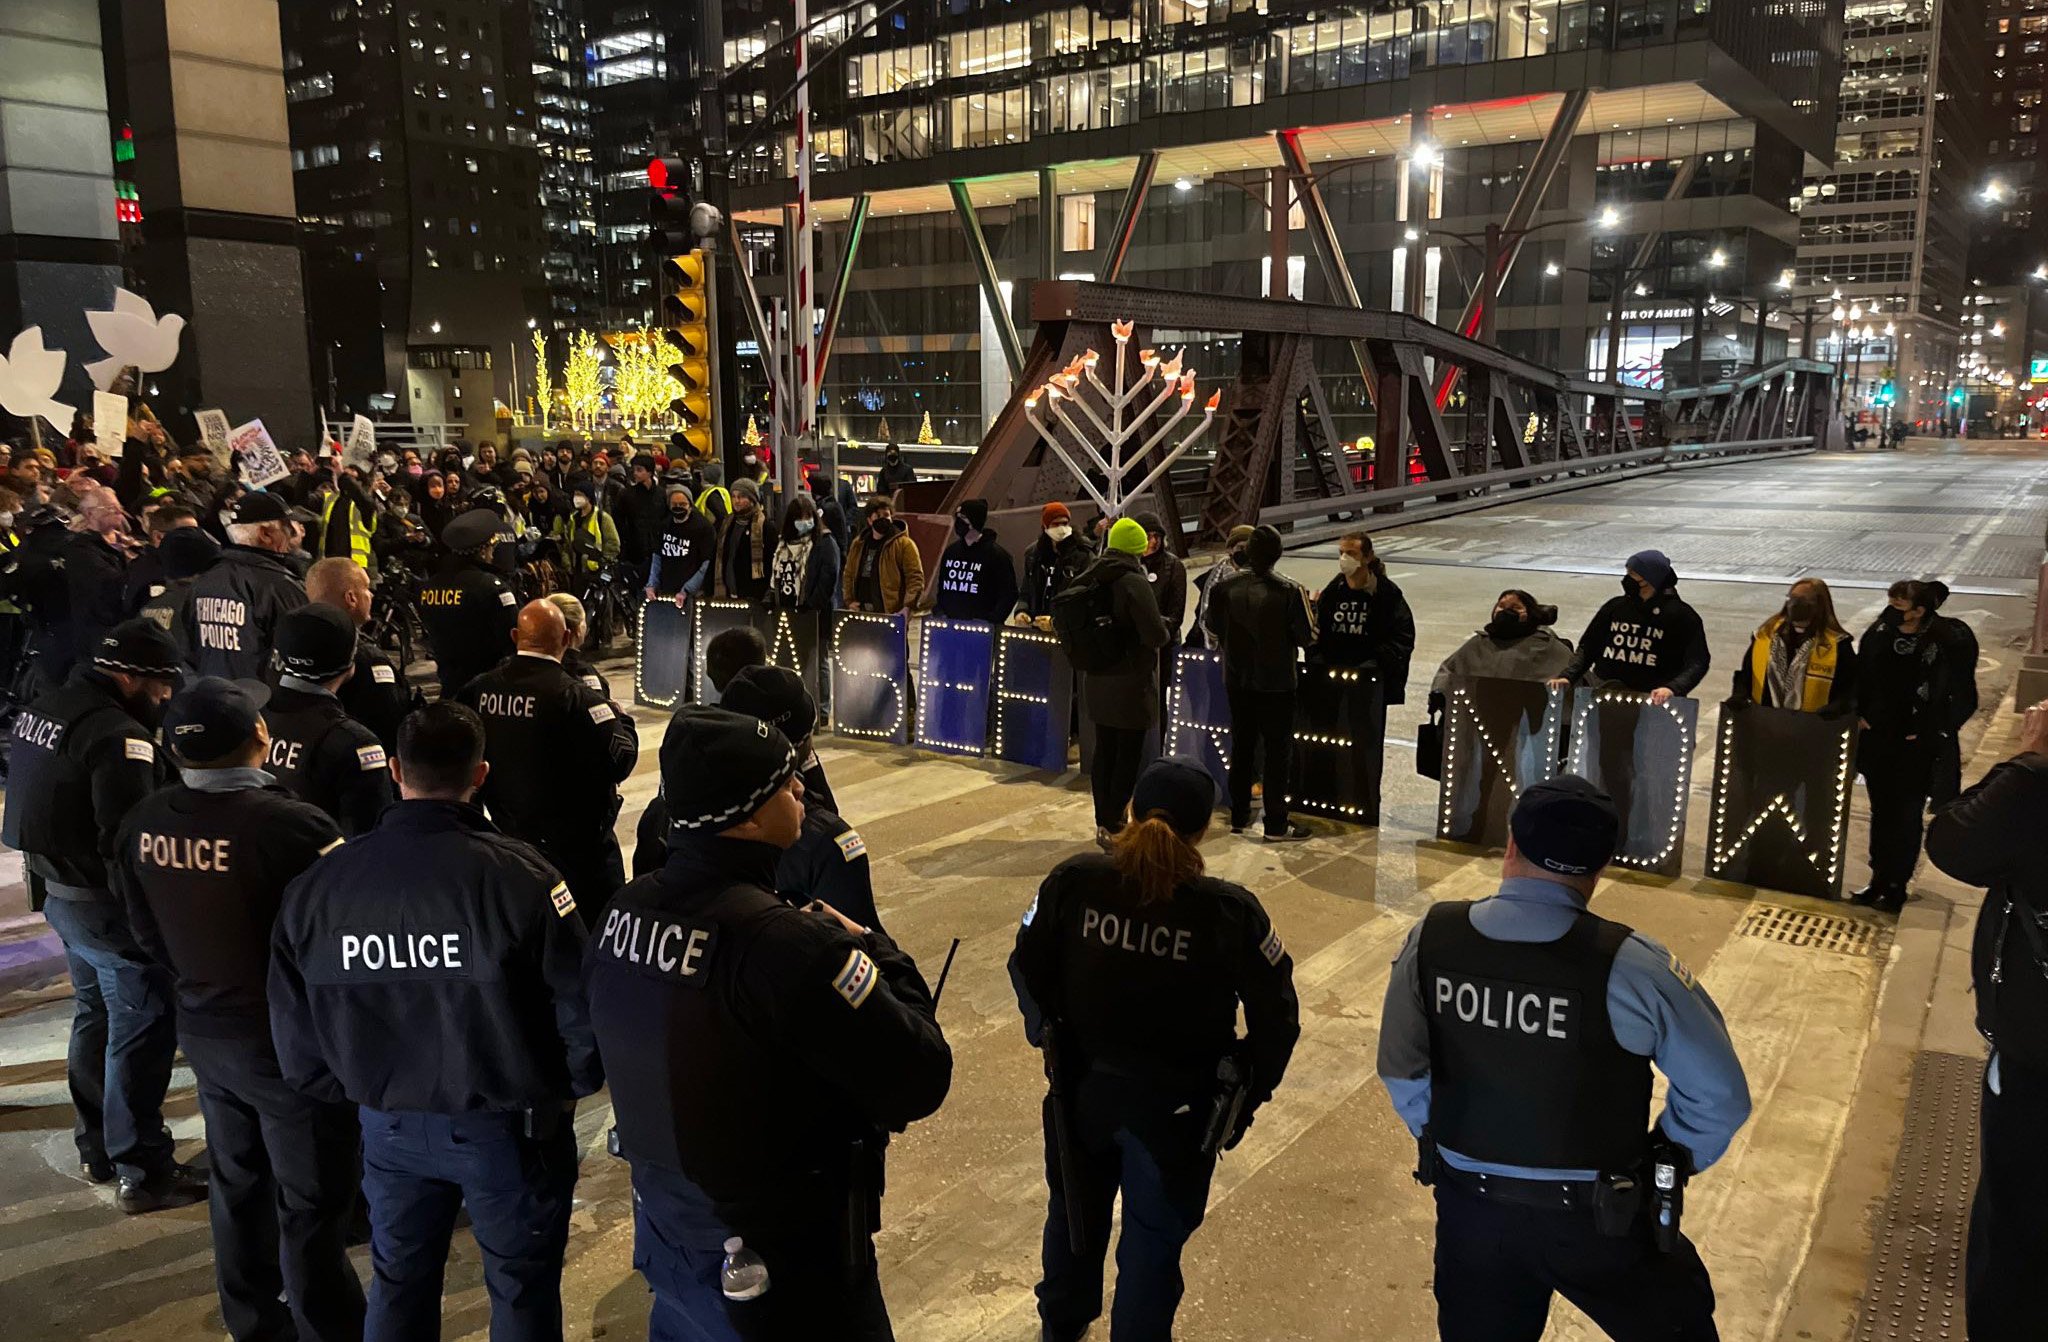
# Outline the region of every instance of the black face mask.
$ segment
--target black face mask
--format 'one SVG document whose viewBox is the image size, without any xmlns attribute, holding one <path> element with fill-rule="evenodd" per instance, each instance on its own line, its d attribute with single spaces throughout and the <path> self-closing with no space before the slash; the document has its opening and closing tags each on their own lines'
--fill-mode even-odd
<svg viewBox="0 0 2048 1342">
<path fill-rule="evenodd" d="M 1487 626 L 1487 633 L 1496 639 L 1507 640 L 1518 638 L 1530 631 L 1530 626 L 1525 616 L 1511 609 L 1502 609 L 1494 613 Z"/>
<path fill-rule="evenodd" d="M 1818 616 L 1818 604 L 1812 597 L 1789 598 L 1785 608 L 1786 617 L 1796 625 L 1811 625 Z"/>
<path fill-rule="evenodd" d="M 975 529 L 965 516 L 955 516 L 953 524 L 953 529 L 958 536 L 964 539 Z"/>
<path fill-rule="evenodd" d="M 670 516 L 673 521 L 680 522 L 688 521 L 692 511 L 688 506 L 670 509 Z"/>
<path fill-rule="evenodd" d="M 1903 627 L 1905 613 L 1896 608 L 1888 607 L 1879 616 L 1878 623 L 1891 630 L 1897 630 Z"/>
<path fill-rule="evenodd" d="M 1621 590 L 1623 595 L 1630 598 L 1641 600 L 1640 584 L 1633 578 L 1624 575 L 1620 581 Z"/>
</svg>

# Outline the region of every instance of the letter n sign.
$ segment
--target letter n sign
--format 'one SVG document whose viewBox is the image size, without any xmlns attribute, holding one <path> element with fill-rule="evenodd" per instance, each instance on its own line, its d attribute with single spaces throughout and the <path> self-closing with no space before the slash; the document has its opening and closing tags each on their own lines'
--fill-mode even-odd
<svg viewBox="0 0 2048 1342">
<path fill-rule="evenodd" d="M 1168 701 L 1167 753 L 1202 763 L 1220 787 L 1227 789 L 1230 740 L 1230 714 L 1223 681 L 1222 653 L 1208 650 L 1180 649 L 1176 654 L 1172 687 Z"/>
<path fill-rule="evenodd" d="M 989 709 L 995 657 L 995 633 L 987 622 L 950 620 L 928 615 L 921 622 L 914 745 L 938 753 L 980 756 L 987 746 Z"/>
</svg>

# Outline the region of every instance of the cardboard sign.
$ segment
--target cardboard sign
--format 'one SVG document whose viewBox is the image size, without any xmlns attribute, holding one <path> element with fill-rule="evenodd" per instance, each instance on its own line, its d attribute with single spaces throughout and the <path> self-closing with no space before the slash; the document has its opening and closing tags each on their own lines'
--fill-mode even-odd
<svg viewBox="0 0 2048 1342">
<path fill-rule="evenodd" d="M 245 479 L 251 487 L 260 488 L 288 477 L 290 473 L 287 463 L 261 421 L 257 418 L 231 431 L 229 442 L 232 453 L 240 459 Z"/>
<path fill-rule="evenodd" d="M 1385 712 L 1377 679 L 1371 671 L 1313 665 L 1303 668 L 1297 695 L 1290 808 L 1354 824 L 1378 826 L 1383 768 Z"/>
<path fill-rule="evenodd" d="M 122 457 L 125 453 L 129 407 L 128 397 L 97 390 L 93 394 L 93 418 L 96 445 L 102 455 L 110 460 Z"/>
<path fill-rule="evenodd" d="M 919 748 L 945 754 L 981 756 L 987 747 L 990 700 L 995 659 L 995 631 L 990 623 L 925 616 L 920 622 L 916 721 L 913 743 Z"/>
<path fill-rule="evenodd" d="M 217 409 L 204 409 L 195 413 L 195 420 L 204 444 L 223 468 L 229 467 L 231 460 L 229 443 L 231 434 L 230 423 L 224 411 Z"/>
<path fill-rule="evenodd" d="M 1606 791 L 1621 812 L 1622 842 L 1614 864 L 1673 877 L 1682 869 L 1698 705 L 1693 699 L 1674 698 L 1661 706 L 1651 704 L 1648 694 L 1610 688 L 1598 690 L 1579 688 L 1575 694 L 1571 734 L 1570 769 Z"/>
<path fill-rule="evenodd" d="M 997 632 L 995 670 L 992 686 L 992 754 L 998 758 L 1049 772 L 1063 772 L 1068 766 L 1074 673 L 1055 636 L 1032 629 L 1005 627 Z"/>
<path fill-rule="evenodd" d="M 180 336 L 186 324 L 184 316 L 168 315 L 159 318 L 148 301 L 124 288 L 116 291 L 112 311 L 87 311 L 84 315 L 94 337 L 110 357 L 84 366 L 98 389 L 109 389 L 125 368 L 134 368 L 143 373 L 159 372 L 172 366 L 177 356 Z"/>
<path fill-rule="evenodd" d="M 1509 835 L 1508 819 L 1517 798 L 1528 787 L 1556 776 L 1561 768 L 1561 747 L 1569 705 L 1564 691 L 1551 692 L 1542 682 L 1454 675 L 1445 690 L 1444 754 L 1435 829 L 1436 838 L 1502 850 Z"/>
<path fill-rule="evenodd" d="M 643 604 L 640 611 L 640 635 L 637 643 L 634 672 L 634 700 L 639 705 L 670 710 L 683 702 L 689 690 L 691 675 L 691 621 L 687 612 L 668 599 L 658 598 Z"/>
<path fill-rule="evenodd" d="M 0 358 L 0 407 L 31 422 L 38 417 L 46 420 L 61 433 L 69 432 L 74 411 L 54 398 L 63 380 L 67 359 L 65 351 L 46 349 L 39 325 L 23 329 L 15 336 L 4 358 Z"/>
<path fill-rule="evenodd" d="M 832 729 L 839 734 L 903 745 L 909 741 L 909 714 L 905 687 L 908 677 L 907 619 L 901 613 L 887 616 L 860 612 L 838 612 L 833 627 L 829 665 Z"/>
<path fill-rule="evenodd" d="M 356 467 L 367 473 L 374 463 L 376 448 L 376 433 L 374 423 L 365 416 L 355 415 L 343 450 L 343 465 Z"/>
<path fill-rule="evenodd" d="M 1856 730 L 1854 715 L 1829 718 L 1794 710 L 1729 701 L 1721 707 L 1707 849 L 1707 873 L 1710 877 L 1826 899 L 1838 898 L 1843 884 Z"/>
<path fill-rule="evenodd" d="M 1223 677 L 1223 654 L 1219 651 L 1182 648 L 1176 654 L 1173 683 L 1168 698 L 1167 753 L 1200 762 L 1216 781 L 1220 796 L 1227 793 L 1230 740 L 1230 717 Z"/>
</svg>

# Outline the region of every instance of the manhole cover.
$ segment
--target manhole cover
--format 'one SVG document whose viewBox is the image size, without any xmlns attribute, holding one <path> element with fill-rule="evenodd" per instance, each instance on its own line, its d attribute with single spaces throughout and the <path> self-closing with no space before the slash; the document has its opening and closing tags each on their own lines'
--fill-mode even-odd
<svg viewBox="0 0 2048 1342">
<path fill-rule="evenodd" d="M 1866 958 L 1877 955 L 1889 939 L 1887 930 L 1878 924 L 1835 914 L 1817 913 L 1764 903 L 1752 903 L 1738 931 L 1741 935 L 1773 940 L 1797 946 L 1808 946 Z"/>
</svg>

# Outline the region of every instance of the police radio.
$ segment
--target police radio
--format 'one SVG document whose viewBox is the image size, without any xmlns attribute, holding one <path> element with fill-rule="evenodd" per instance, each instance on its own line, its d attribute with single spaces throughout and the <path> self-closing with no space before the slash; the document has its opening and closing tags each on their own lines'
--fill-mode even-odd
<svg viewBox="0 0 2048 1342">
<path fill-rule="evenodd" d="M 1691 1172 L 1689 1154 L 1683 1147 L 1667 1140 L 1658 1140 L 1651 1149 L 1651 1198 L 1654 1241 L 1659 1252 L 1668 1254 L 1675 1251 L 1679 1244 L 1684 1201 L 1684 1188 Z"/>
</svg>

